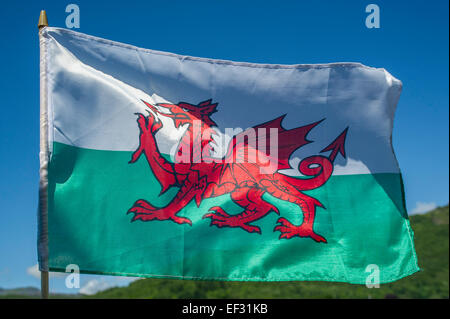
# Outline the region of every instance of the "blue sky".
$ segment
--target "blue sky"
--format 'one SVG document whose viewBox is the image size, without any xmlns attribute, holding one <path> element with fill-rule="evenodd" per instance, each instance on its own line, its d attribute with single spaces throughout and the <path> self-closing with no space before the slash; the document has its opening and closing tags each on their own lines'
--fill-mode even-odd
<svg viewBox="0 0 450 319">
<path fill-rule="evenodd" d="M 394 127 L 393 144 L 404 177 L 407 205 L 410 212 L 418 212 L 448 203 L 449 181 L 449 39 L 448 1 L 331 1 L 233 1 L 216 0 L 202 1 L 77 1 L 69 2 L 40 0 L 3 3 L 1 13 L 2 26 L 0 33 L 3 43 L 0 57 L 3 72 L 0 79 L 2 115 L 0 119 L 1 164 L 0 171 L 0 287 L 39 286 L 39 280 L 32 276 L 37 259 L 36 244 L 39 153 L 39 54 L 37 24 L 40 9 L 46 9 L 51 26 L 64 27 L 67 14 L 64 10 L 69 3 L 76 3 L 80 9 L 80 27 L 77 31 L 142 47 L 188 55 L 241 61 L 286 64 L 342 62 L 360 62 L 368 66 L 383 67 L 403 82 L 403 92 L 398 106 Z M 92 287 L 126 284 L 130 281 L 109 277 L 82 275 L 80 285 Z M 365 25 L 366 14 L 365 7 L 373 2 L 380 7 L 381 29 L 368 29 Z M 64 277 L 51 279 L 51 291 L 77 292 L 64 286 Z"/>
</svg>

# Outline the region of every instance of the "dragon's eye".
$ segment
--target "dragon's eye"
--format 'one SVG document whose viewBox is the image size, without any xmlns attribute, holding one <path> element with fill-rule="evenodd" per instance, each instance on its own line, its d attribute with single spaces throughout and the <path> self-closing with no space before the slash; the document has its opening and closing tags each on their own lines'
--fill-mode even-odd
<svg viewBox="0 0 450 319">
<path fill-rule="evenodd" d="M 183 111 L 188 112 L 188 109 L 184 108 L 182 108 Z"/>
</svg>

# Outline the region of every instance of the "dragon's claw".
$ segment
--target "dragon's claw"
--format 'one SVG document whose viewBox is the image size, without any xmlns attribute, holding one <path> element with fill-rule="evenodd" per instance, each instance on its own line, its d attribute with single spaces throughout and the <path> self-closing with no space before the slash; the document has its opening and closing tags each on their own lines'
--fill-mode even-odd
<svg viewBox="0 0 450 319">
<path fill-rule="evenodd" d="M 282 217 L 277 220 L 278 225 L 274 228 L 274 231 L 281 231 L 280 239 L 284 238 L 289 239 L 296 236 L 301 237 L 309 237 L 318 242 L 322 242 L 327 243 L 325 238 L 315 233 L 312 228 L 307 225 L 303 224 L 299 226 L 294 225 L 285 218 Z"/>
<path fill-rule="evenodd" d="M 190 224 L 188 225 L 192 226 L 192 221 L 190 219 L 183 217 L 181 217 L 174 215 L 170 218 L 176 223 L 181 224 Z"/>
<path fill-rule="evenodd" d="M 147 119 L 143 114 L 137 113 L 138 117 L 137 121 L 138 123 L 138 125 L 141 131 L 145 131 L 147 128 Z"/>
<path fill-rule="evenodd" d="M 271 210 L 275 212 L 276 214 L 280 215 L 279 209 L 275 206 L 270 204 Z"/>
<path fill-rule="evenodd" d="M 261 229 L 257 226 L 244 224 L 240 226 L 242 228 L 248 232 L 251 233 L 256 233 L 261 234 Z"/>
<path fill-rule="evenodd" d="M 210 226 L 211 225 L 215 225 L 220 228 L 225 227 L 223 226 L 227 226 L 226 222 L 217 220 L 211 220 Z"/>
<path fill-rule="evenodd" d="M 230 215 L 224 211 L 221 207 L 216 206 L 209 209 L 209 211 L 213 211 L 216 213 L 209 213 L 204 215 L 202 219 L 208 218 L 212 219 L 210 225 L 214 225 L 220 228 L 225 227 L 239 227 L 250 233 L 257 233 L 261 234 L 261 230 L 258 226 L 248 225 L 244 221 L 233 215 Z"/>
<path fill-rule="evenodd" d="M 153 206 L 148 202 L 144 200 L 140 199 L 141 200 L 137 200 L 133 206 L 138 206 L 149 209 L 150 210 L 154 210 L 158 209 Z"/>
<path fill-rule="evenodd" d="M 138 117 L 137 121 L 139 127 L 142 134 L 155 134 L 162 126 L 162 122 L 156 119 L 154 115 L 150 113 L 147 117 L 140 113 L 135 113 Z"/>
<path fill-rule="evenodd" d="M 217 206 L 216 206 L 209 208 L 209 211 L 212 211 L 216 213 L 214 214 L 207 214 L 202 218 L 206 218 L 206 215 L 218 215 L 223 217 L 225 218 L 230 217 L 230 215 L 224 211 L 221 207 Z M 209 217 L 211 216 L 207 216 Z"/>
<path fill-rule="evenodd" d="M 190 219 L 184 217 L 180 217 L 173 214 L 168 213 L 164 209 L 160 209 L 153 206 L 145 200 L 139 200 L 128 210 L 127 214 L 134 213 L 134 215 L 131 221 L 133 222 L 137 220 L 145 221 L 158 220 L 171 220 L 178 224 L 182 224 L 187 223 L 185 224 L 193 225 Z"/>
</svg>

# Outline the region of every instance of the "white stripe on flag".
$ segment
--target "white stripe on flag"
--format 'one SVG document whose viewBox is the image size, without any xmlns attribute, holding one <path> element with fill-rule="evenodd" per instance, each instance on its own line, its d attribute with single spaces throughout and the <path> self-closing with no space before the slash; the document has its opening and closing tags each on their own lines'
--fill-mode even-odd
<svg viewBox="0 0 450 319">
<path fill-rule="evenodd" d="M 348 126 L 349 131 L 345 146 L 348 159 L 337 157 L 334 175 L 381 173 L 398 173 L 399 169 L 391 145 L 391 134 L 395 110 L 401 90 L 401 82 L 382 69 L 376 69 L 353 63 L 341 63 L 317 65 L 269 65 L 244 63 L 188 57 L 137 48 L 57 28 L 46 28 L 45 37 L 53 63 L 49 67 L 50 114 L 55 114 L 49 123 L 53 129 L 53 136 L 49 136 L 50 142 L 54 141 L 83 148 L 118 151 L 133 151 L 137 148 L 139 131 L 136 122 L 136 113 L 145 113 L 146 108 L 141 99 L 151 103 L 168 102 L 177 103 L 181 101 L 195 104 L 211 98 L 218 103 L 218 111 L 212 117 L 221 132 L 226 128 L 246 128 L 265 122 L 287 113 L 282 125 L 289 129 L 325 119 L 307 137 L 315 143 L 309 144 L 294 153 L 290 163 L 296 168 L 301 158 L 318 153 L 333 140 Z M 161 153 L 168 153 L 183 134 L 184 130 L 175 128 L 170 119 L 160 117 L 164 122 L 163 129 L 156 135 Z M 287 172 L 293 175 L 298 173 L 297 168 Z"/>
</svg>

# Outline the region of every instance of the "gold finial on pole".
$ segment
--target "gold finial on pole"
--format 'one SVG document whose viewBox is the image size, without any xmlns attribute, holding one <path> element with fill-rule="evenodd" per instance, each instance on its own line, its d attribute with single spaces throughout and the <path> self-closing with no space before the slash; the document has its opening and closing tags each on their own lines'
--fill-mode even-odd
<svg viewBox="0 0 450 319">
<path fill-rule="evenodd" d="M 41 10 L 39 19 L 38 24 L 38 28 L 39 30 L 44 27 L 48 26 L 48 22 L 46 12 L 45 10 Z"/>
</svg>

